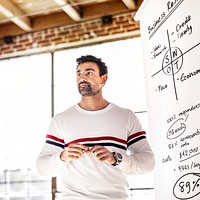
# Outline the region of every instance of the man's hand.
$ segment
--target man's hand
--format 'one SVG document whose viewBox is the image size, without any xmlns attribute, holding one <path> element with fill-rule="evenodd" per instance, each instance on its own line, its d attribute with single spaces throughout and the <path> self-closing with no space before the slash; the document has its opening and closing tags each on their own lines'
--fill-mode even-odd
<svg viewBox="0 0 200 200">
<path fill-rule="evenodd" d="M 76 160 L 80 158 L 84 153 L 85 151 L 86 153 L 89 152 L 89 147 L 86 146 L 78 143 L 76 144 L 70 144 L 65 150 L 61 152 L 60 157 L 61 160 L 67 162 L 71 161 L 72 160 Z"/>
<path fill-rule="evenodd" d="M 113 153 L 109 151 L 106 147 L 102 146 L 95 145 L 95 146 L 90 149 L 90 152 L 94 153 L 96 159 L 101 162 L 107 162 L 108 164 L 112 164 L 116 162 L 115 157 L 114 159 Z"/>
</svg>

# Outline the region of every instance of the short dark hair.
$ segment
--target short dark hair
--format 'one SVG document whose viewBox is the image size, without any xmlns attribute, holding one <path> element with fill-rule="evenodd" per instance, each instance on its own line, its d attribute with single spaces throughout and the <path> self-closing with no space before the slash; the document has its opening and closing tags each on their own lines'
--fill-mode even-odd
<svg viewBox="0 0 200 200">
<path fill-rule="evenodd" d="M 84 55 L 86 56 L 82 56 L 76 59 L 77 64 L 77 68 L 81 63 L 89 62 L 93 62 L 96 63 L 99 69 L 99 75 L 101 76 L 108 73 L 108 70 L 106 64 L 100 59 L 102 58 L 98 58 L 94 56 L 90 55 Z"/>
</svg>

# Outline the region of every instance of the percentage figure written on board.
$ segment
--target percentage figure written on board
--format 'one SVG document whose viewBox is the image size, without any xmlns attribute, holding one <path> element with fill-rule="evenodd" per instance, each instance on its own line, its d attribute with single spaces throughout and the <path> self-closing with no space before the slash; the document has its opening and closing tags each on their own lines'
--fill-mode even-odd
<svg viewBox="0 0 200 200">
<path fill-rule="evenodd" d="M 173 193 L 176 198 L 179 199 L 183 200 L 190 199 L 198 195 L 200 195 L 200 173 L 189 173 L 184 175 L 180 178 L 178 180 L 175 184 L 173 188 Z"/>
</svg>

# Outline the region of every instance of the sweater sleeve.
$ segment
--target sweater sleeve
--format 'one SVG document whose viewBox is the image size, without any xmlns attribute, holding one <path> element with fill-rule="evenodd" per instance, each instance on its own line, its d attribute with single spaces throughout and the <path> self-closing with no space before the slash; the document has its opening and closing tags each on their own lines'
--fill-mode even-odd
<svg viewBox="0 0 200 200">
<path fill-rule="evenodd" d="M 135 114 L 131 112 L 129 118 L 129 126 L 128 137 L 127 141 L 128 153 L 123 155 L 123 159 L 121 163 L 118 166 L 124 173 L 129 174 L 137 174 L 146 173 L 153 170 L 155 163 L 154 154 L 146 137 L 146 134 L 144 130 L 143 130 L 139 120 L 138 119 L 135 115 Z"/>
<path fill-rule="evenodd" d="M 61 134 L 60 135 L 60 130 L 55 118 L 52 118 L 48 131 L 47 135 L 46 136 L 46 140 L 40 153 L 37 159 L 36 164 L 37 169 L 40 175 L 45 176 L 54 177 L 58 175 L 62 170 L 65 166 L 66 163 L 61 160 L 60 157 L 60 153 L 64 150 L 65 144 Z"/>
</svg>

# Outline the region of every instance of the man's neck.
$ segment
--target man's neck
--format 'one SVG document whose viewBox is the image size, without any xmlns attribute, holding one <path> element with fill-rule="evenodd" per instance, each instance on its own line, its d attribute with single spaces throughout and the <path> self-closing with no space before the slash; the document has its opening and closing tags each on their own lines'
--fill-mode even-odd
<svg viewBox="0 0 200 200">
<path fill-rule="evenodd" d="M 109 104 L 110 103 L 106 101 L 103 97 L 99 98 L 93 97 L 82 97 L 81 101 L 78 105 L 85 110 L 93 111 L 100 110 L 106 108 Z"/>
</svg>

